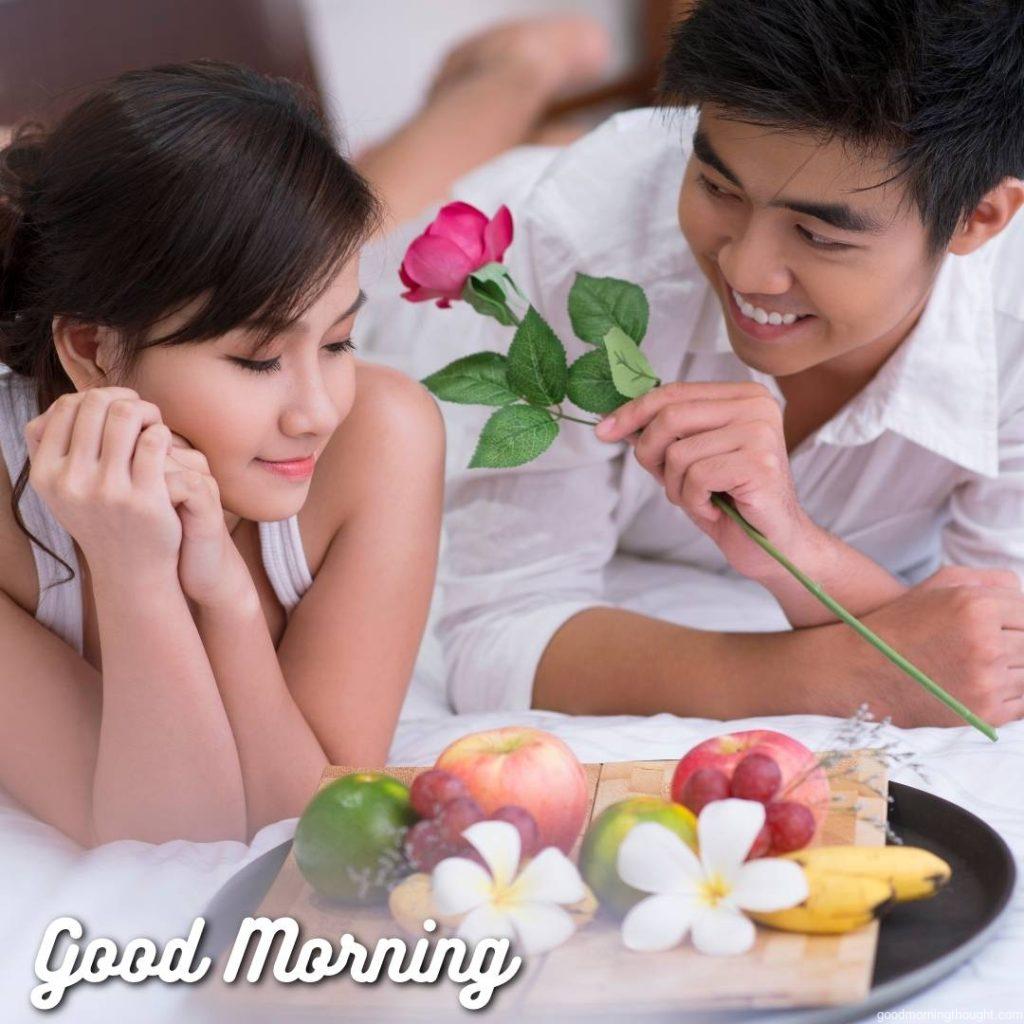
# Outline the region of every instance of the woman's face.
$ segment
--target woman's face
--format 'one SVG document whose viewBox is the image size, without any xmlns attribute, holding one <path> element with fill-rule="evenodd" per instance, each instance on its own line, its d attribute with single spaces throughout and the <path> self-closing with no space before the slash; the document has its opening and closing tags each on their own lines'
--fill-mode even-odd
<svg viewBox="0 0 1024 1024">
<path fill-rule="evenodd" d="M 160 408 L 164 424 L 205 455 L 226 511 L 252 521 L 273 521 L 293 516 L 306 500 L 312 473 L 297 478 L 268 470 L 264 462 L 318 457 L 354 404 L 355 364 L 347 344 L 362 295 L 358 283 L 358 261 L 354 258 L 335 278 L 315 304 L 287 332 L 277 335 L 266 348 L 250 360 L 253 333 L 242 327 L 209 342 L 176 346 L 153 346 L 143 351 L 127 385 Z M 192 305 L 155 325 L 151 337 L 164 334 L 186 320 L 193 309 Z"/>
</svg>

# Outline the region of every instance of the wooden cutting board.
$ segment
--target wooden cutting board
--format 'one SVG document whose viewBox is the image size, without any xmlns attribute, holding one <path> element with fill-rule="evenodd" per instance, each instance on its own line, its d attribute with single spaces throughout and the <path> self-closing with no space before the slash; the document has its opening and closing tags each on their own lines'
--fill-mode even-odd
<svg viewBox="0 0 1024 1024">
<path fill-rule="evenodd" d="M 878 922 L 840 936 L 808 936 L 759 927 L 756 945 L 743 956 L 715 957 L 698 954 L 688 942 L 664 953 L 637 953 L 623 947 L 617 922 L 599 916 L 550 953 L 525 959 L 517 977 L 498 989 L 487 1008 L 472 1015 L 457 1003 L 460 987 L 443 975 L 435 985 L 393 984 L 385 977 L 375 985 L 355 983 L 346 973 L 314 984 L 275 982 L 268 967 L 259 983 L 217 981 L 217 999 L 226 998 L 236 1007 L 256 999 L 264 1012 L 278 1010 L 315 1019 L 420 1020 L 487 1015 L 488 1019 L 598 1018 L 603 1014 L 630 1015 L 717 1009 L 803 1007 L 861 1001 L 869 993 L 877 942 Z M 871 750 L 849 752 L 828 769 L 832 794 L 831 809 L 815 844 L 884 845 L 888 783 L 885 765 Z M 294 917 L 300 924 L 302 938 L 323 937 L 334 943 L 347 931 L 371 949 L 379 937 L 403 937 L 410 943 L 420 936 L 405 936 L 386 909 L 337 906 L 320 899 L 301 875 L 291 852 L 259 909 L 258 915 Z M 614 802 L 643 793 L 667 798 L 676 760 L 585 764 L 592 803 L 588 821 Z M 407 784 L 427 767 L 388 767 L 386 771 Z M 326 769 L 320 786 L 359 768 L 335 765 Z M 585 825 L 570 854 L 575 861 Z"/>
</svg>

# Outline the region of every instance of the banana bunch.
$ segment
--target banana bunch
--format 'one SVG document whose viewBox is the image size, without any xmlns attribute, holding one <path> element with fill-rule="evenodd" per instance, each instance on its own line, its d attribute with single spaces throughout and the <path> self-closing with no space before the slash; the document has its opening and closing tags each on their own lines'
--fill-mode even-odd
<svg viewBox="0 0 1024 1024">
<path fill-rule="evenodd" d="M 801 849 L 781 856 L 802 865 L 808 882 L 809 894 L 805 901 L 795 907 L 779 911 L 749 913 L 750 917 L 762 924 L 784 930 L 816 934 L 838 934 L 858 928 L 881 916 L 892 904 L 931 897 L 950 879 L 952 869 L 944 860 L 922 848 L 899 846 L 870 847 L 847 845 L 836 845 Z"/>
</svg>

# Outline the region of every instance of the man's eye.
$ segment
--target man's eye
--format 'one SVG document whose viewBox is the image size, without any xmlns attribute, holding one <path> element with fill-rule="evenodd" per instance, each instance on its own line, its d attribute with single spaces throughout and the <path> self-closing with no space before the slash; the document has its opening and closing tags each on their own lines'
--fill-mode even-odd
<svg viewBox="0 0 1024 1024">
<path fill-rule="evenodd" d="M 698 174 L 697 179 L 700 186 L 710 195 L 715 198 L 728 198 L 732 194 L 724 190 L 711 181 L 702 174 Z"/>
<path fill-rule="evenodd" d="M 276 372 L 281 369 L 280 357 L 264 361 L 255 361 L 247 360 L 233 356 L 231 360 L 251 372 L 260 374 Z M 323 347 L 333 355 L 355 350 L 355 345 L 351 338 L 326 345 Z"/>
<path fill-rule="evenodd" d="M 852 248 L 848 244 L 834 241 L 819 236 L 808 230 L 800 225 L 796 225 L 798 231 L 810 244 L 819 248 L 837 250 Z"/>
</svg>

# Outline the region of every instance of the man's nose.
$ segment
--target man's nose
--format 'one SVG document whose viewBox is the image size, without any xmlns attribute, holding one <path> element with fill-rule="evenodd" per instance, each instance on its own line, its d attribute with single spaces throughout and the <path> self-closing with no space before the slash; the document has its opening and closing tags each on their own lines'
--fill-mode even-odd
<svg viewBox="0 0 1024 1024">
<path fill-rule="evenodd" d="M 782 295 L 791 289 L 792 277 L 781 256 L 774 231 L 768 225 L 756 223 L 756 218 L 750 218 L 747 223 L 723 244 L 719 250 L 718 261 L 727 283 L 743 295 Z"/>
</svg>

